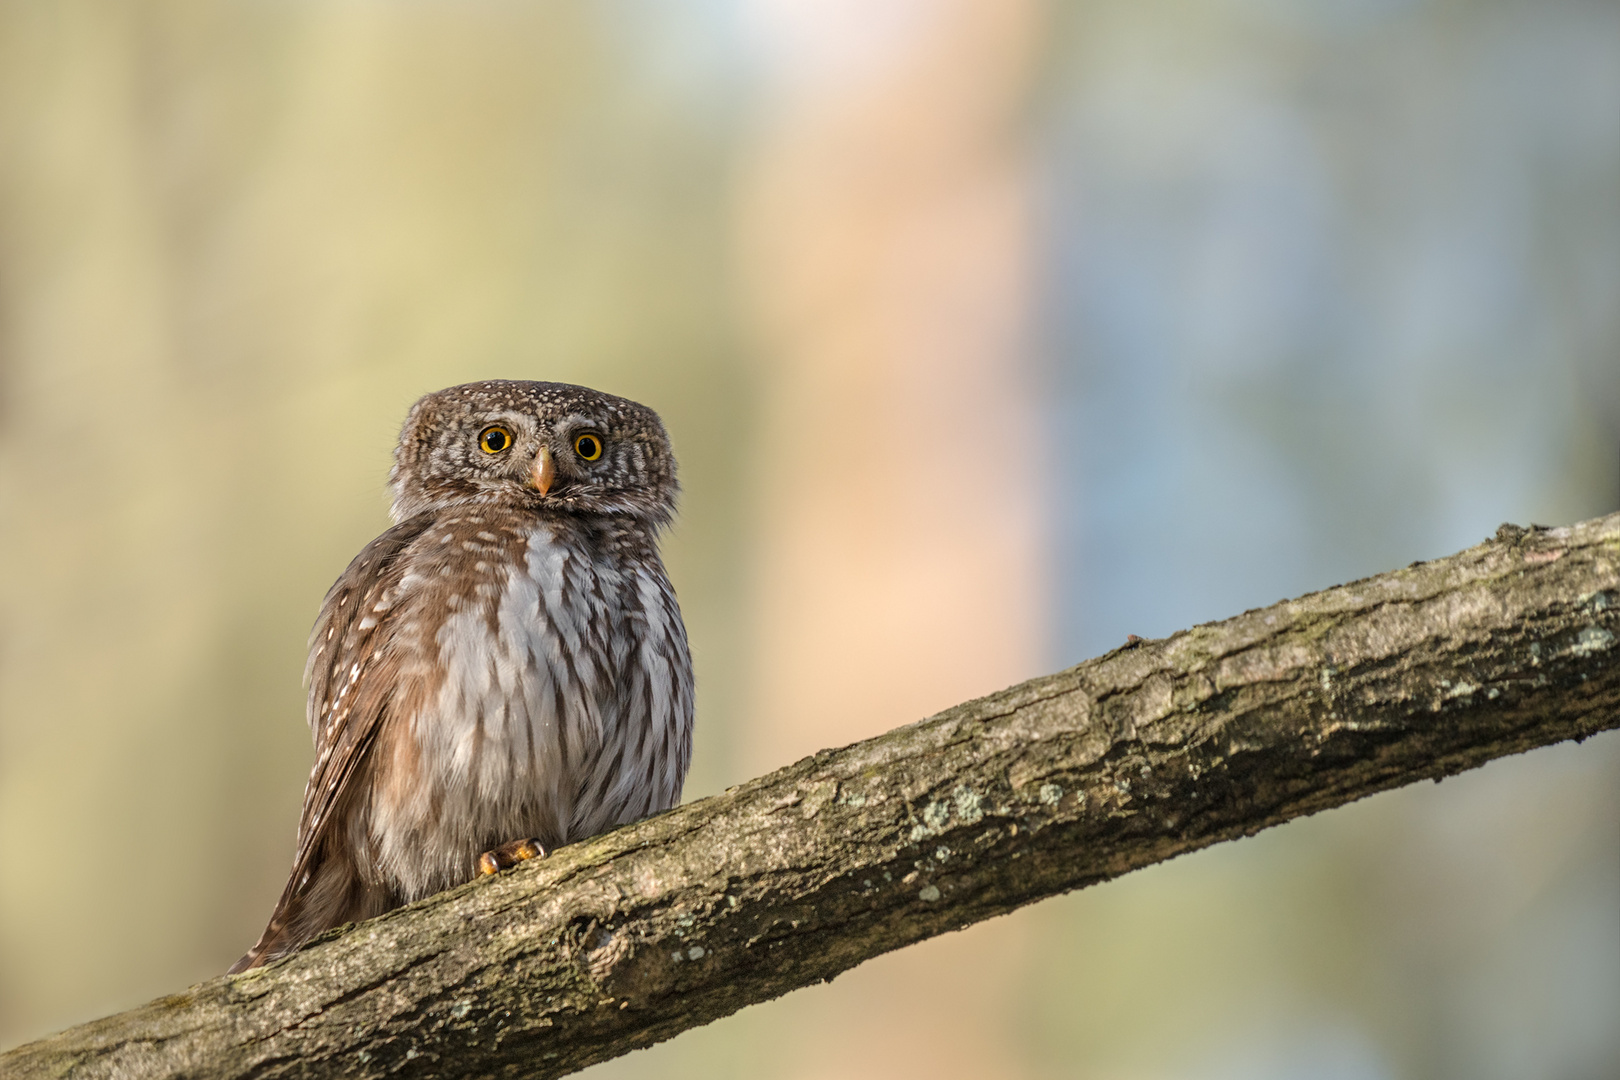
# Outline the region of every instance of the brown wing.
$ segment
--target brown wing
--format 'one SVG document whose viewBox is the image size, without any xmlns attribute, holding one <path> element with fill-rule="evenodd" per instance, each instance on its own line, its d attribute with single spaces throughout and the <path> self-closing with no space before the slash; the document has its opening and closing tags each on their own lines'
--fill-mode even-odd
<svg viewBox="0 0 1620 1080">
<path fill-rule="evenodd" d="M 258 943 L 229 969 L 233 973 L 252 968 L 294 948 L 328 928 L 373 912 L 356 892 L 366 888 L 340 831 L 347 816 L 347 803 L 363 785 L 354 782 L 369 766 L 371 749 L 392 697 L 391 650 L 385 648 L 392 627 L 388 615 L 399 598 L 404 571 L 399 556 L 432 522 L 424 514 L 393 527 L 366 546 L 329 590 L 312 633 L 307 668 L 308 714 L 317 754 L 305 791 L 294 864 L 283 893 Z"/>
</svg>

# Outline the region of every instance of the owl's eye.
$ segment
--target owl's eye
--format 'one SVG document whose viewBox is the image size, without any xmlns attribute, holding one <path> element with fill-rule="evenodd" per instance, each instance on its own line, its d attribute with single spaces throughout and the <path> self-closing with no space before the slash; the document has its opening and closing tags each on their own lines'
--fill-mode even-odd
<svg viewBox="0 0 1620 1080">
<path fill-rule="evenodd" d="M 480 435 L 479 444 L 484 452 L 490 454 L 498 454 L 510 447 L 513 441 L 512 435 L 504 426 L 494 425 L 483 430 Z"/>
<path fill-rule="evenodd" d="M 600 458 L 602 454 L 602 443 L 599 437 L 593 434 L 587 433 L 577 436 L 574 442 L 574 448 L 579 457 L 587 461 L 594 461 Z"/>
</svg>

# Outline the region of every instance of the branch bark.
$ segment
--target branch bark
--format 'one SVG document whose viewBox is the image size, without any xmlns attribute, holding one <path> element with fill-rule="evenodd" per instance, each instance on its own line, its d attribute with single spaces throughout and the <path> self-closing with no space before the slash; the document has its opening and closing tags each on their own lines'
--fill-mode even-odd
<svg viewBox="0 0 1620 1080">
<path fill-rule="evenodd" d="M 1399 785 L 1459 773 L 1495 758 L 1620 725 L 1620 513 L 1562 529 L 1500 529 L 1497 538 L 1463 552 L 1150 641 L 1143 641 L 855 745 L 819 754 L 744 785 L 329 936 L 269 968 L 223 978 L 1 1054 L 0 1073 L 10 1077 L 561 1076 L 842 972 L 871 957 L 1051 896 Z"/>
</svg>

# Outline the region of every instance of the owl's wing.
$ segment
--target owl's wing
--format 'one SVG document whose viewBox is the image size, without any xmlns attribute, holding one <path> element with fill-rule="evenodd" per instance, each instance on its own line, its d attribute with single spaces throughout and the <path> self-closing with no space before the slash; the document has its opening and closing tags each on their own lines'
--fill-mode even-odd
<svg viewBox="0 0 1620 1080">
<path fill-rule="evenodd" d="M 388 615 L 399 598 L 405 573 L 399 555 L 432 524 L 427 514 L 393 527 L 366 546 L 329 590 L 312 633 L 307 667 L 308 715 L 317 754 L 306 786 L 293 868 L 281 897 L 261 938 L 230 970 L 236 972 L 250 968 L 347 918 L 335 917 L 353 906 L 343 887 L 358 887 L 354 874 L 322 873 L 322 862 L 336 846 L 326 843 L 332 829 L 343 827 L 342 801 L 356 792 L 355 778 L 368 764 L 370 750 L 386 714 L 398 680 L 390 669 L 399 659 L 388 645 L 393 627 Z"/>
</svg>

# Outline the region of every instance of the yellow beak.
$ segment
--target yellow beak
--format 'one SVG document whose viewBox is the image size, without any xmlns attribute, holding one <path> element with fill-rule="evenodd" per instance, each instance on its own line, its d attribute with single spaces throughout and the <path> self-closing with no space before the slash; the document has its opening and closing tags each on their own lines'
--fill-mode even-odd
<svg viewBox="0 0 1620 1080">
<path fill-rule="evenodd" d="M 548 494 L 555 481 L 556 471 L 549 449 L 542 447 L 534 458 L 531 475 L 534 486 L 542 495 Z"/>
</svg>

